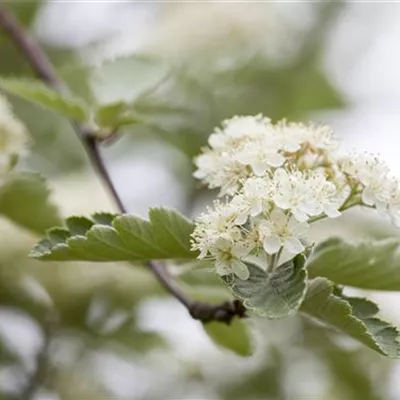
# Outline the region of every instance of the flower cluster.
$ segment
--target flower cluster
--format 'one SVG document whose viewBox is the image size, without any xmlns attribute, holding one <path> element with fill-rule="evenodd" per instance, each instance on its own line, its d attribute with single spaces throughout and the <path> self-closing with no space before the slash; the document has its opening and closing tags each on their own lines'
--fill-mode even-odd
<svg viewBox="0 0 400 400">
<path fill-rule="evenodd" d="M 25 127 L 21 122 L 14 117 L 10 106 L 6 99 L 0 95 L 0 184 L 6 174 L 12 167 L 19 155 L 23 155 L 26 151 L 28 134 Z"/>
<path fill-rule="evenodd" d="M 249 274 L 245 261 L 251 257 L 262 257 L 267 259 L 268 268 L 273 269 L 277 264 L 282 251 L 293 256 L 304 251 L 307 244 L 307 232 L 311 223 L 322 218 L 336 218 L 343 211 L 355 205 L 373 207 L 389 214 L 396 225 L 400 225 L 400 191 L 398 181 L 390 177 L 388 167 L 372 155 L 353 155 L 342 157 L 336 155 L 338 144 L 331 129 L 324 125 L 295 123 L 284 120 L 273 124 L 269 118 L 258 116 L 237 116 L 223 122 L 222 127 L 215 130 L 208 139 L 209 144 L 195 160 L 197 168 L 194 175 L 210 188 L 219 188 L 219 197 L 224 198 L 215 202 L 214 206 L 198 217 L 192 237 L 192 249 L 200 252 L 199 259 L 209 258 L 215 261 L 217 273 L 221 275 L 235 274 L 242 279 L 247 279 Z"/>
</svg>

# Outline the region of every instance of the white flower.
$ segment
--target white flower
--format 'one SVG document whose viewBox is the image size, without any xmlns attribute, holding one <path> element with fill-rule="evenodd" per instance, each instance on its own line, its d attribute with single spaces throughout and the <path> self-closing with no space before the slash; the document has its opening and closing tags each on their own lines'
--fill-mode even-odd
<svg viewBox="0 0 400 400">
<path fill-rule="evenodd" d="M 244 145 L 235 158 L 241 163 L 250 166 L 255 175 L 259 176 L 263 176 L 270 167 L 280 167 L 285 161 L 285 157 L 279 153 L 278 141 L 275 135 L 271 132 L 269 136 L 266 136 L 263 140 L 250 142 Z"/>
<path fill-rule="evenodd" d="M 196 220 L 195 230 L 192 234 L 193 241 L 192 244 L 192 249 L 200 251 L 199 259 L 205 258 L 207 254 L 217 238 L 222 235 L 232 241 L 237 241 L 241 240 L 241 232 L 234 222 L 238 216 L 237 210 L 230 204 L 224 204 L 216 201 L 213 208 L 208 207 L 206 212 L 201 214 Z"/>
<path fill-rule="evenodd" d="M 290 210 L 294 216 L 298 221 L 303 222 L 307 220 L 309 216 L 313 214 L 315 209 L 315 202 L 312 196 L 311 187 L 302 174 L 298 171 L 291 173 L 289 173 L 282 168 L 275 171 L 274 178 L 275 191 L 272 197 L 276 205 L 283 210 Z"/>
<path fill-rule="evenodd" d="M 299 150 L 307 135 L 308 131 L 307 127 L 305 125 L 296 123 L 288 123 L 285 119 L 275 124 L 275 128 L 279 138 L 280 148 L 285 151 L 290 153 L 295 152 Z"/>
<path fill-rule="evenodd" d="M 311 199 L 314 208 L 310 214 L 314 216 L 321 214 L 323 211 L 329 218 L 335 218 L 341 215 L 339 209 L 349 194 L 349 188 L 346 187 L 339 193 L 334 183 L 328 181 L 322 172 L 317 171 L 309 175 L 310 177 L 307 182 L 310 186 L 310 190 L 312 195 Z"/>
<path fill-rule="evenodd" d="M 232 198 L 231 205 L 236 208 L 239 215 L 238 216 L 235 221 L 236 224 L 241 225 L 245 223 L 249 216 L 255 217 L 263 212 L 264 204 L 269 200 L 271 185 L 269 178 L 260 178 L 256 177 L 247 179 L 244 184 L 242 193 Z"/>
<path fill-rule="evenodd" d="M 194 177 L 198 179 L 202 179 L 206 180 L 215 173 L 215 172 L 219 167 L 219 155 L 210 151 L 206 151 L 206 152 L 198 156 L 193 160 L 197 168 L 197 169 L 193 174 Z"/>
<path fill-rule="evenodd" d="M 338 192 L 335 185 L 327 179 L 321 171 L 313 171 L 305 174 L 298 171 L 290 173 L 283 169 L 277 169 L 274 175 L 275 191 L 272 197 L 276 205 L 283 210 L 290 210 L 296 219 L 301 222 L 307 221 L 310 216 L 316 216 L 324 212 L 329 218 L 334 218 L 340 215 L 339 209 L 345 198 L 346 192 Z"/>
<path fill-rule="evenodd" d="M 384 207 L 384 204 L 389 201 L 394 183 L 394 181 L 388 177 L 389 169 L 387 165 L 375 156 L 370 154 L 365 154 L 357 156 L 349 156 L 341 159 L 340 164 L 341 170 L 352 178 L 358 181 L 363 185 L 362 196 L 363 203 L 370 206 Z"/>
<path fill-rule="evenodd" d="M 260 138 L 266 135 L 270 126 L 270 119 L 264 117 L 260 114 L 255 116 L 236 116 L 230 119 L 224 120 L 222 124 L 224 129 L 216 129 L 214 133 L 210 135 L 208 142 L 211 148 L 220 150 L 221 149 L 238 147 L 244 142 Z"/>
<path fill-rule="evenodd" d="M 193 175 L 197 178 L 202 180 L 210 188 L 221 188 L 219 196 L 231 195 L 237 192 L 240 188 L 240 182 L 249 176 L 249 172 L 244 165 L 236 161 L 234 157 L 226 151 L 221 154 L 215 153 L 209 151 L 199 156 L 195 159 L 195 163 L 198 168 Z"/>
<path fill-rule="evenodd" d="M 308 224 L 304 222 L 299 222 L 288 214 L 285 214 L 282 210 L 275 208 L 271 213 L 268 219 L 261 222 L 259 226 L 259 234 L 262 241 L 264 250 L 269 254 L 276 254 L 281 248 L 295 255 L 304 251 L 304 246 L 300 240 L 306 233 L 308 229 Z"/>
<path fill-rule="evenodd" d="M 327 151 L 332 152 L 336 151 L 339 145 L 338 141 L 335 137 L 333 131 L 329 126 L 321 124 L 310 124 L 308 127 L 308 133 L 305 138 L 306 142 L 314 148 Z"/>
<path fill-rule="evenodd" d="M 242 260 L 250 251 L 252 249 L 242 243 L 235 243 L 227 237 L 220 235 L 215 241 L 213 245 L 210 249 L 210 253 L 214 256 L 216 261 L 215 264 L 217 273 L 222 276 L 233 273 L 241 279 L 244 280 L 248 279 L 249 275 L 249 270 Z"/>
</svg>

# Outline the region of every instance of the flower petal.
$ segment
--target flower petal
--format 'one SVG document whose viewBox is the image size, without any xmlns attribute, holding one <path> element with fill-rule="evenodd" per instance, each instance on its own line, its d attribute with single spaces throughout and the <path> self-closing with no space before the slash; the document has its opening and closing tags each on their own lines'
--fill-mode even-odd
<svg viewBox="0 0 400 400">
<path fill-rule="evenodd" d="M 215 263 L 216 273 L 221 276 L 227 275 L 231 273 L 230 266 L 226 261 L 218 260 L 217 259 Z"/>
<path fill-rule="evenodd" d="M 304 251 L 305 248 L 299 239 L 295 237 L 289 237 L 285 239 L 284 245 L 285 249 L 289 252 L 293 254 L 298 254 Z"/>
<path fill-rule="evenodd" d="M 263 208 L 262 205 L 262 201 L 263 200 L 259 199 L 252 202 L 251 212 L 250 214 L 253 218 L 254 217 L 258 215 L 262 212 Z"/>
<path fill-rule="evenodd" d="M 248 213 L 243 213 L 239 215 L 238 215 L 235 220 L 235 224 L 237 225 L 241 225 L 245 224 L 248 218 Z"/>
<path fill-rule="evenodd" d="M 308 219 L 308 215 L 305 213 L 297 209 L 292 209 L 292 213 L 294 217 L 295 217 L 297 221 L 302 222 L 306 222 Z"/>
<path fill-rule="evenodd" d="M 326 215 L 331 218 L 336 218 L 340 216 L 341 214 L 341 213 L 337 208 L 330 204 L 325 204 L 323 208 Z"/>
<path fill-rule="evenodd" d="M 279 237 L 275 236 L 269 236 L 271 237 L 266 237 L 263 242 L 263 247 L 265 251 L 269 254 L 274 254 L 278 252 L 281 247 L 281 241 Z"/>
<path fill-rule="evenodd" d="M 240 278 L 242 280 L 246 280 L 248 279 L 250 274 L 247 266 L 242 262 L 238 260 L 234 260 L 232 264 L 232 270 L 236 276 Z"/>
<path fill-rule="evenodd" d="M 280 167 L 285 161 L 285 159 L 281 154 L 277 153 L 271 153 L 267 155 L 267 160 L 269 165 L 273 167 Z"/>
<path fill-rule="evenodd" d="M 255 175 L 259 176 L 263 176 L 268 168 L 268 163 L 264 161 L 253 161 L 251 164 L 251 166 Z"/>
<path fill-rule="evenodd" d="M 373 206 L 374 205 L 376 201 L 376 197 L 370 188 L 366 188 L 363 190 L 362 197 L 362 201 L 367 205 Z"/>
</svg>

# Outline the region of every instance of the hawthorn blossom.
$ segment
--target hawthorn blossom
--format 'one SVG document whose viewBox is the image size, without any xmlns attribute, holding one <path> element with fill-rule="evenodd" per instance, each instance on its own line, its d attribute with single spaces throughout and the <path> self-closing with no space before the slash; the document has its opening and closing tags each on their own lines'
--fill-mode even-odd
<svg viewBox="0 0 400 400">
<path fill-rule="evenodd" d="M 231 203 L 238 211 L 238 216 L 235 220 L 236 225 L 241 225 L 245 223 L 249 216 L 255 217 L 262 213 L 264 208 L 264 204 L 266 203 L 270 196 L 271 184 L 269 180 L 270 179 L 254 177 L 246 180 L 244 184 L 242 193 L 237 195 L 232 199 Z"/>
<path fill-rule="evenodd" d="M 311 194 L 311 188 L 306 179 L 301 172 L 297 171 L 291 173 L 283 169 L 276 169 L 274 176 L 275 192 L 273 196 L 273 200 L 276 206 L 284 210 L 290 210 L 291 212 L 298 221 L 303 222 L 307 220 L 309 216 L 314 213 L 314 200 Z"/>
<path fill-rule="evenodd" d="M 301 124 L 293 123 L 289 123 L 285 120 L 278 121 L 275 127 L 280 141 L 280 148 L 285 151 L 292 153 L 298 151 L 301 147 L 305 140 L 308 131 L 305 125 Z"/>
<path fill-rule="evenodd" d="M 285 157 L 279 153 L 278 142 L 273 136 L 270 140 L 265 139 L 261 141 L 256 141 L 248 143 L 239 151 L 236 157 L 237 161 L 245 165 L 249 165 L 256 176 L 263 176 L 270 167 L 280 167 L 285 161 Z"/>
<path fill-rule="evenodd" d="M 200 251 L 199 258 L 205 258 L 210 249 L 213 245 L 215 239 L 222 235 L 231 238 L 232 241 L 238 240 L 241 234 L 235 223 L 235 221 L 238 216 L 237 209 L 228 204 L 224 204 L 216 201 L 213 208 L 208 207 L 206 212 L 201 214 L 196 220 L 196 226 L 192 236 L 194 240 L 192 244 L 192 249 Z"/>
<path fill-rule="evenodd" d="M 308 125 L 307 133 L 305 136 L 305 140 L 312 148 L 321 150 L 325 150 L 329 152 L 335 152 L 339 146 L 339 143 L 335 137 L 333 131 L 329 126 L 321 124 L 312 124 L 312 123 Z"/>
<path fill-rule="evenodd" d="M 380 208 L 384 207 L 389 201 L 391 192 L 393 192 L 393 186 L 398 187 L 397 182 L 389 177 L 389 167 L 375 156 L 367 153 L 357 156 L 350 156 L 342 158 L 340 161 L 341 170 L 360 185 L 361 183 L 362 189 L 361 198 L 363 203 L 369 206 L 377 206 Z"/>
<path fill-rule="evenodd" d="M 308 224 L 304 222 L 299 222 L 289 214 L 285 214 L 282 210 L 276 208 L 270 213 L 269 218 L 262 221 L 259 226 L 260 237 L 262 241 L 264 250 L 269 254 L 276 254 L 281 248 L 294 255 L 295 255 L 304 251 L 304 246 L 301 241 L 301 240 L 308 231 Z"/>
<path fill-rule="evenodd" d="M 217 128 L 213 134 L 211 134 L 208 141 L 211 148 L 216 149 L 221 149 L 237 147 L 245 142 L 264 137 L 271 125 L 270 123 L 270 119 L 263 117 L 261 114 L 256 116 L 236 116 L 231 119 L 224 120 L 222 124 L 223 128 L 221 129 Z"/>
<path fill-rule="evenodd" d="M 233 273 L 241 279 L 244 280 L 248 279 L 249 275 L 249 271 L 246 265 L 242 260 L 250 251 L 250 248 L 242 243 L 237 243 L 233 242 L 227 237 L 223 236 L 219 236 L 215 241 L 209 252 L 215 257 L 216 261 L 215 265 L 217 273 L 222 276 Z"/>
<path fill-rule="evenodd" d="M 249 275 L 246 260 L 257 258 L 266 260 L 272 269 L 278 264 L 282 250 L 294 256 L 304 251 L 304 245 L 310 225 L 316 220 L 323 218 L 337 218 L 344 210 L 357 205 L 372 207 L 389 215 L 394 225 L 400 227 L 400 183 L 390 175 L 388 167 L 375 156 L 368 154 L 338 158 L 336 154 L 338 143 L 330 127 L 321 124 L 288 122 L 283 120 L 273 124 L 270 119 L 258 115 L 236 117 L 224 121 L 221 128 L 215 130 L 209 138 L 209 144 L 195 160 L 197 168 L 194 175 L 210 188 L 220 188 L 219 196 L 224 199 L 215 203 L 196 219 L 192 240 L 192 249 L 199 252 L 198 258 L 215 260 L 216 273 L 222 275 L 233 274 L 242 279 L 247 279 Z M 278 254 L 277 258 L 272 258 L 272 254 Z"/>
</svg>

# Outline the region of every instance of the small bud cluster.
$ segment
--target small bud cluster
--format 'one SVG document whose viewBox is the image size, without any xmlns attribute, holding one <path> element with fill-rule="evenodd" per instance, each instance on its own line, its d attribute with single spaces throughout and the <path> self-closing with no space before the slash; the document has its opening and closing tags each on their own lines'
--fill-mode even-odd
<svg viewBox="0 0 400 400">
<path fill-rule="evenodd" d="M 197 218 L 192 238 L 192 249 L 200 252 L 199 259 L 209 258 L 215 261 L 216 272 L 221 275 L 234 274 L 242 279 L 248 279 L 249 273 L 245 261 L 250 257 L 266 257 L 271 269 L 275 267 L 282 251 L 292 256 L 304 252 L 310 223 L 323 218 L 336 218 L 345 210 L 357 204 L 376 208 L 389 214 L 396 225 L 400 225 L 400 191 L 398 181 L 390 177 L 388 167 L 372 155 L 337 157 L 338 142 L 329 127 L 324 125 L 295 123 L 284 120 L 273 124 L 269 118 L 258 116 L 237 116 L 223 122 L 222 129 L 216 129 L 208 139 L 209 144 L 195 160 L 197 168 L 194 175 L 210 188 L 219 188 L 221 200 L 217 200 L 211 208 Z"/>
<path fill-rule="evenodd" d="M 28 137 L 26 127 L 18 120 L 14 116 L 10 106 L 6 99 L 0 95 L 0 184 L 15 162 L 16 158 L 26 152 Z"/>
</svg>

